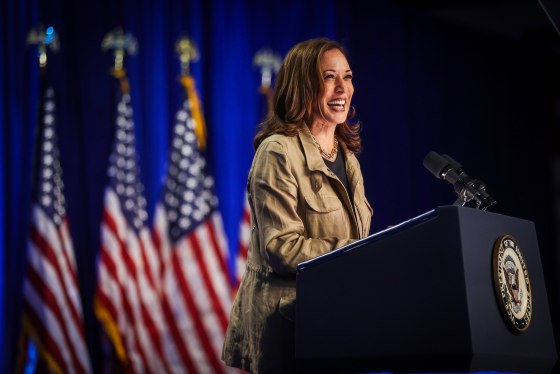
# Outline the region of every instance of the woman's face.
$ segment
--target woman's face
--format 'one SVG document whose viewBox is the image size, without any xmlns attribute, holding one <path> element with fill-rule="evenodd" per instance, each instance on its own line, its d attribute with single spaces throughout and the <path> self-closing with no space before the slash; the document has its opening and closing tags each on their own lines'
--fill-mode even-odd
<svg viewBox="0 0 560 374">
<path fill-rule="evenodd" d="M 352 72 L 344 55 L 339 49 L 333 49 L 325 52 L 320 60 L 320 67 L 324 84 L 324 88 L 319 97 L 319 105 L 326 121 L 330 124 L 338 124 L 342 123 L 346 120 L 350 106 L 351 100 L 354 90 L 352 82 Z"/>
</svg>

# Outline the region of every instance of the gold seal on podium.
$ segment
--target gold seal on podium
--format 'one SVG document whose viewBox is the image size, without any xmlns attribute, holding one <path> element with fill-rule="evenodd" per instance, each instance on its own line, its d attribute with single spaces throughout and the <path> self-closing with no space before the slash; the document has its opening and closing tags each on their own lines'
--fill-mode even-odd
<svg viewBox="0 0 560 374">
<path fill-rule="evenodd" d="M 526 330 L 530 325 L 532 314 L 532 296 L 529 275 L 522 252 L 515 238 L 510 235 L 504 235 L 497 239 L 494 246 L 493 257 L 493 271 L 494 283 L 499 306 L 506 322 L 512 332 L 518 334 Z"/>
</svg>

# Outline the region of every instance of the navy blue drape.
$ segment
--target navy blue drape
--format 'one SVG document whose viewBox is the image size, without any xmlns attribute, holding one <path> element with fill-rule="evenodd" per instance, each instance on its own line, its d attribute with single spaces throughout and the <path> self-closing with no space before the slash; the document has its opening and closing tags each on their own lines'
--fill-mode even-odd
<svg viewBox="0 0 560 374">
<path fill-rule="evenodd" d="M 55 83 L 61 155 L 70 226 L 75 245 L 88 341 L 95 365 L 100 365 L 99 327 L 92 310 L 102 199 L 113 132 L 112 113 L 113 78 L 107 74 L 113 63 L 113 56 L 100 50 L 104 35 L 119 26 L 137 36 L 139 54 L 124 58 L 131 86 L 140 166 L 150 215 L 160 193 L 173 117 L 182 97 L 178 80 L 180 69 L 173 45 L 180 36 L 189 35 L 198 45 L 201 60 L 191 65 L 207 123 L 209 160 L 215 179 L 231 255 L 235 255 L 246 177 L 253 154 L 252 138 L 262 114 L 263 98 L 256 90 L 261 81 L 258 70 L 251 65 L 254 53 L 267 46 L 283 56 L 294 43 L 310 37 L 327 36 L 341 40 L 348 48 L 355 79 L 354 106 L 363 125 L 363 151 L 360 156 L 367 195 L 375 210 L 372 232 L 455 200 L 451 185 L 435 179 L 422 165 L 422 158 L 431 150 L 450 155 L 463 164 L 470 175 L 486 181 L 489 193 L 499 201 L 495 211 L 535 221 L 554 315 L 559 315 L 557 269 L 560 263 L 554 240 L 555 220 L 551 162 L 556 156 L 554 98 L 558 91 L 558 72 L 538 44 L 481 33 L 435 21 L 414 10 L 379 1 L 364 7 L 354 2 L 343 4 L 330 1 L 257 1 L 195 0 L 158 2 L 121 0 L 82 3 L 65 0 L 46 1 L 7 1 L 1 5 L 0 26 L 2 44 L 0 64 L 1 142 L 2 171 L 0 182 L 3 209 L 0 213 L 1 270 L 0 315 L 2 322 L 2 372 L 12 372 L 19 333 L 26 236 L 29 213 L 31 167 L 38 88 L 38 65 L 34 49 L 25 45 L 26 32 L 40 23 L 55 26 L 61 40 L 61 52 L 49 55 L 49 74 Z"/>
<path fill-rule="evenodd" d="M 33 144 L 35 115 L 39 85 L 39 76 L 35 54 L 30 53 L 30 49 L 26 44 L 27 31 L 39 21 L 37 1 L 3 2 L 0 17 L 3 48 L 0 52 L 1 90 L 1 103 L 0 126 L 2 130 L 1 156 L 2 162 L 2 209 L 0 213 L 2 224 L 0 231 L 1 240 L 0 267 L 2 274 L 0 294 L 0 306 L 2 339 L 0 345 L 0 350 L 2 357 L 1 367 L 4 372 L 9 367 L 7 361 L 13 351 L 16 341 L 12 339 L 13 325 L 20 323 L 18 314 L 21 309 L 22 270 L 23 266 L 22 261 L 25 245 L 25 226 L 28 221 L 31 192 L 31 169 L 33 153 Z"/>
<path fill-rule="evenodd" d="M 560 331 L 559 275 L 560 263 L 558 236 L 558 182 L 558 178 L 559 142 L 558 96 L 560 91 L 558 61 L 560 42 L 551 25 L 548 33 L 510 37 L 459 26 L 429 17 L 413 8 L 400 8 L 384 4 L 370 8 L 354 5 L 351 10 L 350 43 L 356 89 L 354 103 L 363 122 L 364 152 L 360 155 L 368 196 L 374 208 L 373 232 L 427 211 L 435 206 L 451 204 L 457 198 L 450 184 L 434 178 L 422 165 L 423 158 L 431 151 L 448 154 L 463 164 L 468 175 L 485 181 L 489 193 L 498 201 L 495 212 L 534 221 L 536 227 L 556 339 Z M 533 12 L 542 12 L 537 3 Z"/>
</svg>

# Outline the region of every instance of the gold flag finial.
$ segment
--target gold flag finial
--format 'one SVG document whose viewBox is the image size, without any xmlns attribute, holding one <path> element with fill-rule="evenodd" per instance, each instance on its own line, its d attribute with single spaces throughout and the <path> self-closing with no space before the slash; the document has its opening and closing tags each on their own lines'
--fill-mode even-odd
<svg viewBox="0 0 560 374">
<path fill-rule="evenodd" d="M 46 67 L 47 61 L 47 48 L 54 52 L 58 52 L 60 45 L 58 36 L 54 29 L 54 27 L 50 26 L 45 30 L 42 25 L 41 26 L 31 29 L 27 36 L 27 45 L 37 45 L 38 49 L 38 54 L 40 67 L 42 68 Z"/>
<path fill-rule="evenodd" d="M 197 62 L 199 57 L 197 48 L 195 44 L 192 40 L 185 36 L 179 38 L 175 46 L 181 65 L 181 75 L 185 76 L 190 74 L 190 61 Z"/>
<path fill-rule="evenodd" d="M 138 46 L 136 38 L 130 33 L 125 34 L 121 28 L 116 28 L 105 36 L 102 42 L 102 51 L 114 50 L 114 68 L 115 72 L 123 70 L 125 54 L 136 55 Z"/>
<path fill-rule="evenodd" d="M 204 150 L 206 147 L 206 127 L 201 104 L 196 91 L 195 80 L 190 74 L 190 62 L 196 62 L 199 58 L 198 50 L 194 42 L 186 36 L 183 36 L 178 39 L 175 45 L 181 66 L 181 83 L 185 89 L 186 95 L 189 101 L 191 113 L 194 120 L 194 130 L 200 150 Z"/>
</svg>

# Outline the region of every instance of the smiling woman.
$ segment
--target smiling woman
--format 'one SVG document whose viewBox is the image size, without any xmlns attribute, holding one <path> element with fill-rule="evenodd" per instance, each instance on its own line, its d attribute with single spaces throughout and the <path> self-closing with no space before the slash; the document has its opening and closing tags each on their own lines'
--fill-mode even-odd
<svg viewBox="0 0 560 374">
<path fill-rule="evenodd" d="M 295 372 L 294 344 L 294 312 L 297 264 L 339 248 L 369 234 L 372 210 L 365 196 L 362 174 L 355 154 L 360 151 L 359 123 L 350 124 L 348 120 L 352 117 L 351 100 L 353 95 L 352 74 L 342 46 L 338 42 L 324 38 L 316 38 L 299 43 L 288 52 L 277 76 L 272 111 L 263 123 L 254 141 L 256 151 L 247 184 L 252 226 L 246 270 L 233 306 L 222 356 L 226 364 L 254 373 Z"/>
</svg>

